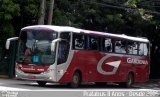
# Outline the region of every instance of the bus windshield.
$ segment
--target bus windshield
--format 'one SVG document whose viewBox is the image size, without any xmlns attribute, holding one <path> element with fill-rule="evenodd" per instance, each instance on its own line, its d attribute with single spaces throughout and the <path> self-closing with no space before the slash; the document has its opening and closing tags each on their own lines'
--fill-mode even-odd
<svg viewBox="0 0 160 97">
<path fill-rule="evenodd" d="M 33 65 L 50 65 L 54 63 L 55 61 L 55 52 L 51 52 L 51 44 L 52 40 L 56 39 L 57 37 L 57 32 L 51 31 L 47 31 L 39 30 L 41 31 L 32 30 L 34 31 L 31 30 L 27 31 L 22 31 L 20 35 L 18 50 L 17 55 L 17 63 L 22 64 L 31 65 L 35 64 Z"/>
</svg>

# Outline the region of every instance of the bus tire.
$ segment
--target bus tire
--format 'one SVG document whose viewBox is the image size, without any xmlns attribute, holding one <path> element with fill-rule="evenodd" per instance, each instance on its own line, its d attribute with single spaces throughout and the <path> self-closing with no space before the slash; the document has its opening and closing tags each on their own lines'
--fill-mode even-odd
<svg viewBox="0 0 160 97">
<path fill-rule="evenodd" d="M 47 82 L 45 81 L 37 81 L 38 85 L 41 86 L 45 86 Z"/>
<path fill-rule="evenodd" d="M 72 78 L 72 80 L 70 84 L 70 87 L 75 88 L 77 88 L 81 82 L 80 72 L 79 74 L 79 72 L 75 72 Z"/>
<path fill-rule="evenodd" d="M 127 80 L 128 81 L 124 82 L 118 84 L 123 87 L 128 88 L 132 87 L 132 86 L 134 82 L 134 77 L 132 73 L 129 73 L 127 79 Z"/>
</svg>

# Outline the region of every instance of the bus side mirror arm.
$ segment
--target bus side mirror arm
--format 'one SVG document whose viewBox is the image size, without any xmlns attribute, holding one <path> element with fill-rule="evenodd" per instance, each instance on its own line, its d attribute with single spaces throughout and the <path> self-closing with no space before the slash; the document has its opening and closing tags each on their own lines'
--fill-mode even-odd
<svg viewBox="0 0 160 97">
<path fill-rule="evenodd" d="M 62 39 L 60 38 L 53 40 L 51 44 L 51 51 L 54 52 L 56 48 L 56 43 L 62 41 Z"/>
<path fill-rule="evenodd" d="M 20 38 L 18 37 L 14 37 L 12 38 L 8 38 L 6 42 L 5 48 L 8 50 L 10 46 L 10 42 L 14 40 L 18 40 Z"/>
</svg>

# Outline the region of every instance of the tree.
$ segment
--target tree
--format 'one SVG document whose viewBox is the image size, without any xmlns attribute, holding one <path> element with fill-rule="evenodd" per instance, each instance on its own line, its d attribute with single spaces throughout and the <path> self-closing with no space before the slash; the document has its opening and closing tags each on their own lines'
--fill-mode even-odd
<svg viewBox="0 0 160 97">
<path fill-rule="evenodd" d="M 50 5 L 48 15 L 48 25 L 51 25 L 52 24 L 53 12 L 54 4 L 54 0 L 50 0 Z"/>
<path fill-rule="evenodd" d="M 46 0 L 39 0 L 41 1 L 40 4 L 40 12 L 38 20 L 38 24 L 44 24 L 45 12 L 45 4 Z"/>
<path fill-rule="evenodd" d="M 6 55 L 5 45 L 6 41 L 7 38 L 15 36 L 15 31 L 13 23 L 13 21 L 12 21 L 15 17 L 20 15 L 20 9 L 19 4 L 15 3 L 14 0 L 0 0 L 0 74 L 7 74 L 7 64 L 5 59 L 4 61 L 4 59 Z"/>
<path fill-rule="evenodd" d="M 0 40 L 1 38 L 4 42 L 6 38 L 11 37 L 15 35 L 14 31 L 13 22 L 12 24 L 12 19 L 15 19 L 13 18 L 20 15 L 20 9 L 19 4 L 14 3 L 13 0 L 1 0 L 0 2 L 2 6 L 0 6 L 0 32 L 1 36 L 0 34 Z"/>
</svg>

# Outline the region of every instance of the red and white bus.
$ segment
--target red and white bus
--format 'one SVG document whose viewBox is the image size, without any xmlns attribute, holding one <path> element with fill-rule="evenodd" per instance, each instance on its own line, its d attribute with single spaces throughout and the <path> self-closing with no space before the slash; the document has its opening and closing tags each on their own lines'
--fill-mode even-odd
<svg viewBox="0 0 160 97">
<path fill-rule="evenodd" d="M 22 28 L 20 35 L 18 39 L 19 43 L 18 44 L 18 49 L 16 57 L 15 75 L 17 79 L 31 80 L 35 80 L 38 84 L 42 86 L 49 82 L 66 83 L 70 83 L 71 87 L 78 87 L 80 83 L 85 82 L 94 82 L 97 84 L 104 84 L 107 82 L 115 82 L 121 85 L 126 85 L 124 86 L 129 87 L 135 82 L 143 82 L 148 81 L 150 72 L 150 55 L 149 40 L 144 38 L 133 37 L 125 35 L 113 34 L 102 32 L 92 31 L 80 29 L 72 27 L 62 26 L 37 25 L 36 25 L 34 26 L 30 26 Z M 10 39 L 9 38 L 6 44 L 6 47 L 9 47 L 9 43 Z M 18 38 L 11 38 L 16 39 Z"/>
</svg>

